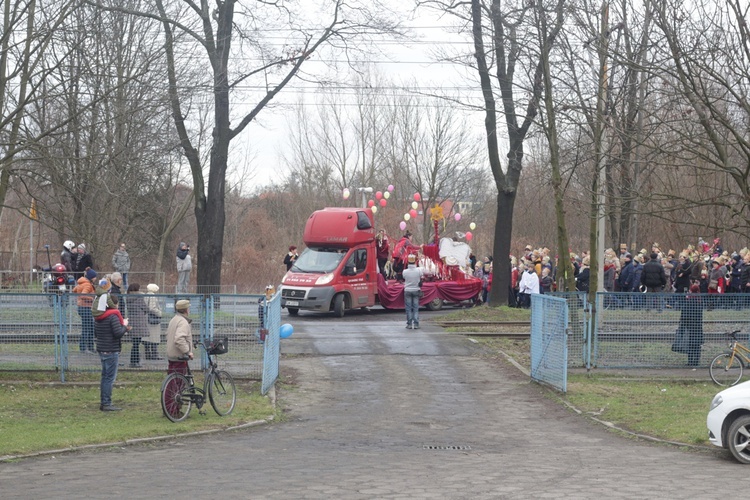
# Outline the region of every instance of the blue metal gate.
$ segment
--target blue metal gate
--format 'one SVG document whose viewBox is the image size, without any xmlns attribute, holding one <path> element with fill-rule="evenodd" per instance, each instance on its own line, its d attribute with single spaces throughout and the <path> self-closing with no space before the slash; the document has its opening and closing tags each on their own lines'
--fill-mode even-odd
<svg viewBox="0 0 750 500">
<path fill-rule="evenodd" d="M 568 305 L 566 299 L 544 294 L 533 294 L 532 298 L 531 317 L 531 379 L 549 385 L 563 392 L 567 391 L 568 333 Z"/>
</svg>

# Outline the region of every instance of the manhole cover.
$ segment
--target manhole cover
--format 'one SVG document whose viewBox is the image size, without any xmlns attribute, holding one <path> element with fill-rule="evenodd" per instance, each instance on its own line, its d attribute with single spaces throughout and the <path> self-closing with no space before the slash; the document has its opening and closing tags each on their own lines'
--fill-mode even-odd
<svg viewBox="0 0 750 500">
<path fill-rule="evenodd" d="M 441 451 L 445 450 L 454 451 L 471 450 L 471 447 L 467 445 L 424 445 L 422 449 L 429 450 L 441 450 Z"/>
</svg>

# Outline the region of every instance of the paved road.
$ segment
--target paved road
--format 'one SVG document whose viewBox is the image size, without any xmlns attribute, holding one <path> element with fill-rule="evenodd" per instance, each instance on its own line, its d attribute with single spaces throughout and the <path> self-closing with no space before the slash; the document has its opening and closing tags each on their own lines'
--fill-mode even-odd
<svg viewBox="0 0 750 500">
<path fill-rule="evenodd" d="M 424 330 L 407 331 L 399 314 L 361 314 L 342 319 L 301 316 L 295 320 L 295 336 L 283 345 L 282 373 L 298 386 L 279 395 L 288 410 L 285 421 L 246 430 L 103 451 L 82 452 L 0 465 L 0 498 L 112 498 L 198 497 L 314 499 L 351 498 L 711 498 L 732 491 L 725 487 L 749 472 L 722 452 L 691 452 L 622 438 L 564 409 L 544 396 L 544 392 L 507 363 L 478 356 L 479 347 L 464 337 L 447 335 L 423 321 Z"/>
</svg>

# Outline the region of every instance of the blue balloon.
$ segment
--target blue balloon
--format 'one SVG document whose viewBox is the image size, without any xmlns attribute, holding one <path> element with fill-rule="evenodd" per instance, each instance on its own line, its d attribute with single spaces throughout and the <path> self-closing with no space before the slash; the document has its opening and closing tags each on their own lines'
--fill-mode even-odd
<svg viewBox="0 0 750 500">
<path fill-rule="evenodd" d="M 293 327 L 290 323 L 286 323 L 280 326 L 280 337 L 281 339 L 285 339 L 291 337 L 293 333 Z"/>
</svg>

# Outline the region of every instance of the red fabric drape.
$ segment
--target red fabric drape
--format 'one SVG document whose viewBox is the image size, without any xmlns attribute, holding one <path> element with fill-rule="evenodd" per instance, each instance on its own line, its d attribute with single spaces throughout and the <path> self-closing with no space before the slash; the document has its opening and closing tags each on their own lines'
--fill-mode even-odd
<svg viewBox="0 0 750 500">
<path fill-rule="evenodd" d="M 442 281 L 424 282 L 422 288 L 424 295 L 420 300 L 420 305 L 425 305 L 436 298 L 440 298 L 449 302 L 459 302 L 474 298 L 481 291 L 482 285 L 482 281 L 476 278 L 463 277 L 462 281 Z M 393 309 L 405 309 L 404 305 L 403 284 L 394 280 L 387 281 L 379 274 L 378 281 L 378 293 L 381 305 L 386 308 Z"/>
</svg>

